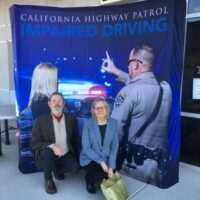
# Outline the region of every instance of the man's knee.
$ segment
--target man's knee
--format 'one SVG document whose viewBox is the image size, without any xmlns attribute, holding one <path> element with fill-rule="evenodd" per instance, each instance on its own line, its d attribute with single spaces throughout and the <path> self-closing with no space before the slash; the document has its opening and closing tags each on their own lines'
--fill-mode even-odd
<svg viewBox="0 0 200 200">
<path fill-rule="evenodd" d="M 47 147 L 48 148 L 44 148 L 41 152 L 41 155 L 42 159 L 47 159 L 45 158 L 50 159 L 52 158 L 53 160 L 54 156 L 54 153 L 52 149 Z"/>
</svg>

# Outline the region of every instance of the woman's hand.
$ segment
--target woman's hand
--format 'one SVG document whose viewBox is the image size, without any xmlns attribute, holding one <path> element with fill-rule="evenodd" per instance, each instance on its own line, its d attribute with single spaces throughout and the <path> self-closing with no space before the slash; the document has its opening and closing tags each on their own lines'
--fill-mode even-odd
<svg viewBox="0 0 200 200">
<path fill-rule="evenodd" d="M 108 173 L 109 170 L 107 164 L 105 162 L 101 162 L 101 164 L 100 164 L 102 168 L 105 173 Z"/>
<path fill-rule="evenodd" d="M 108 173 L 108 177 L 111 178 L 113 177 L 114 173 L 113 174 L 113 169 L 111 168 L 109 168 Z"/>
</svg>

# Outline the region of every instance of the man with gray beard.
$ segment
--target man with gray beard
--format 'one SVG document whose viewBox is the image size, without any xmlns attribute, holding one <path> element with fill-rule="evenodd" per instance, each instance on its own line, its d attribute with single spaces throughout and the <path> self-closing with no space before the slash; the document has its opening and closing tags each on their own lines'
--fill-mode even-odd
<svg viewBox="0 0 200 200">
<path fill-rule="evenodd" d="M 48 104 L 52 113 L 50 113 L 39 116 L 36 120 L 32 130 L 32 139 L 31 144 L 33 149 L 36 153 L 36 161 L 39 167 L 43 167 L 42 168 L 44 172 L 45 185 L 45 189 L 48 194 L 53 194 L 57 192 L 55 184 L 52 177 L 52 171 L 56 180 L 63 180 L 65 177 L 64 173 L 67 172 L 77 173 L 79 170 L 79 165 L 75 157 L 75 154 L 72 145 L 76 143 L 75 130 L 75 122 L 73 118 L 68 114 L 63 112 L 65 102 L 64 98 L 61 93 L 55 92 L 49 98 Z"/>
</svg>

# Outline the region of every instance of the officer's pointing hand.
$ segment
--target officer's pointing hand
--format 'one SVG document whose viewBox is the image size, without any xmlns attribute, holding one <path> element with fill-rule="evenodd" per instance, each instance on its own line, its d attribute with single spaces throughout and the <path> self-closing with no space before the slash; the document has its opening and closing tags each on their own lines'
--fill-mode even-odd
<svg viewBox="0 0 200 200">
<path fill-rule="evenodd" d="M 110 57 L 107 51 L 106 52 L 106 58 L 103 62 L 102 67 L 102 69 L 110 73 L 112 73 L 116 75 L 119 75 L 119 70 L 118 69 L 113 62 Z"/>
</svg>

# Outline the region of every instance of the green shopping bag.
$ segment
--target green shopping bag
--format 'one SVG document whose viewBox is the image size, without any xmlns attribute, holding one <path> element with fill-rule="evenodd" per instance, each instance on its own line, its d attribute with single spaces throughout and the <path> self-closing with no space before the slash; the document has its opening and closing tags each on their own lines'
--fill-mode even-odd
<svg viewBox="0 0 200 200">
<path fill-rule="evenodd" d="M 115 172 L 114 176 L 112 178 L 104 179 L 101 184 L 100 186 L 103 193 L 106 199 L 107 200 L 127 200 L 128 196 L 128 193 L 126 188 L 118 172 Z"/>
</svg>

